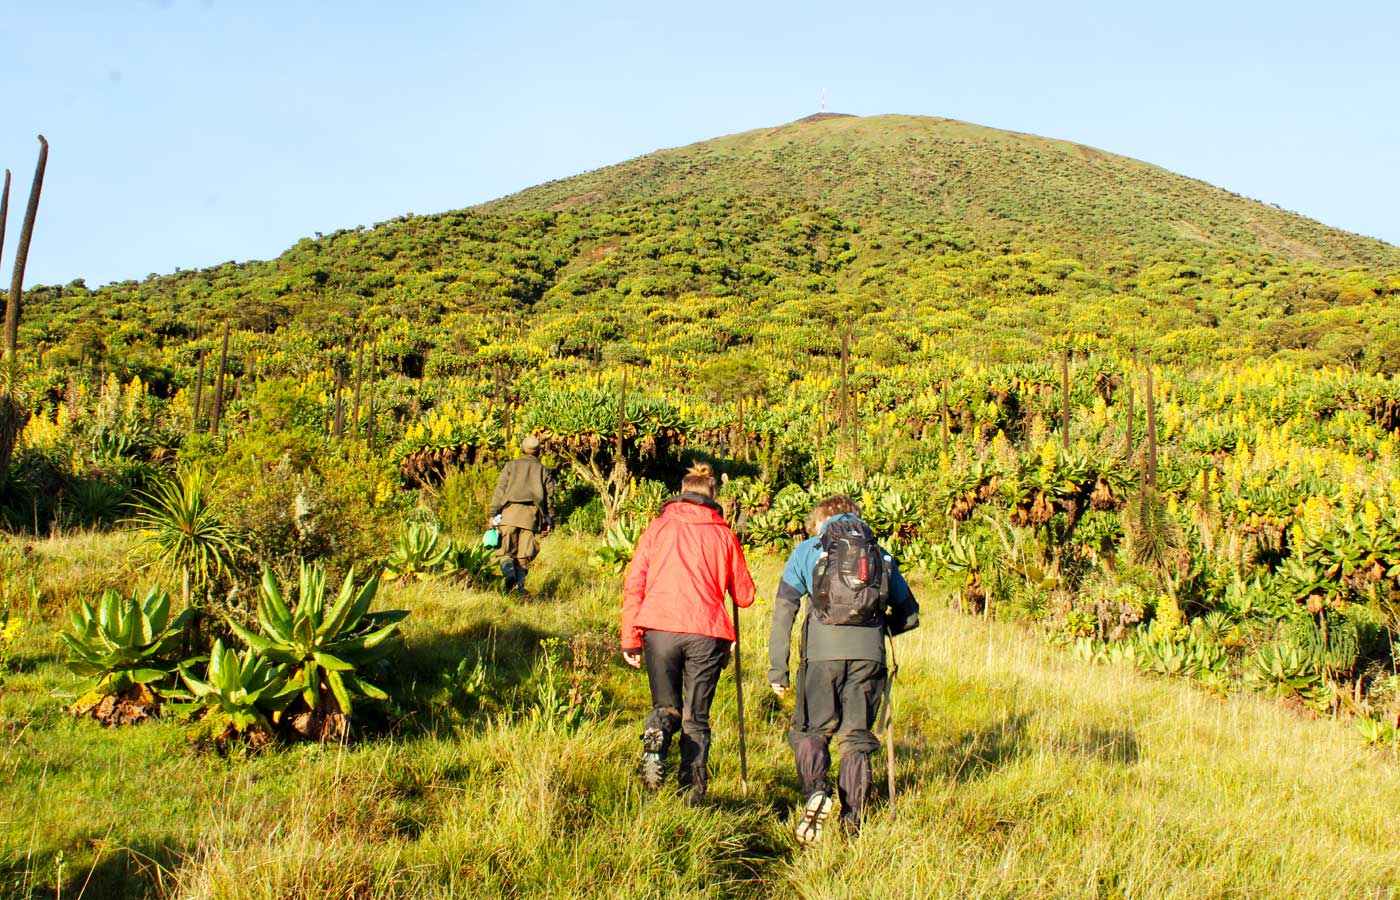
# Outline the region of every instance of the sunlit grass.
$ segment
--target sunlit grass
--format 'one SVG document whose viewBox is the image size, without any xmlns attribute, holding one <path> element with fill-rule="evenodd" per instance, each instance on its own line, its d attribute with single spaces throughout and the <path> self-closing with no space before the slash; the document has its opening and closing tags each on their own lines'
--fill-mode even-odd
<svg viewBox="0 0 1400 900">
<path fill-rule="evenodd" d="M 530 581 L 537 598 L 525 602 L 433 582 L 387 588 L 381 604 L 412 609 L 397 670 L 406 717 L 378 736 L 346 748 L 299 745 L 228 760 L 193 749 L 173 722 L 112 731 L 67 718 L 49 693 L 71 684 L 39 626 L 27 629 L 0 706 L 0 895 L 20 896 L 100 897 L 303 898 L 382 897 L 1015 897 L 1388 897 L 1400 893 L 1400 828 L 1393 814 L 1400 767 L 1363 749 L 1345 723 L 1305 719 L 1256 697 L 1213 698 L 1182 683 L 1080 662 L 1015 627 L 947 613 L 924 585 L 925 625 L 900 641 L 902 671 L 896 688 L 899 795 L 893 818 L 881 797 L 862 836 L 799 853 L 789 833 L 796 790 L 784 733 L 786 709 L 763 688 L 767 614 L 780 559 L 753 559 L 763 600 L 744 617 L 751 795 L 739 788 L 732 680 L 724 677 L 715 711 L 714 785 L 708 807 L 692 812 L 674 795 L 645 796 L 632 774 L 646 681 L 608 654 L 587 677 L 605 699 L 578 727 L 538 715 L 540 640 L 586 633 L 611 642 L 620 594 L 586 566 L 587 541 L 551 539 Z M 456 663 L 480 654 L 493 660 L 488 695 L 477 705 L 453 700 Z M 93 566 L 103 539 L 81 536 L 72 551 Z M 113 563 L 130 543 L 111 537 L 105 544 Z"/>
</svg>

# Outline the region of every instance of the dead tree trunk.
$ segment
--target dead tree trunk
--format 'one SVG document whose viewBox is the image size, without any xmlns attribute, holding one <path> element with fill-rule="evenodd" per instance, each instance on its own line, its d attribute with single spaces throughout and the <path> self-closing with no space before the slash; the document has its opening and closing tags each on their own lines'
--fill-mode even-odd
<svg viewBox="0 0 1400 900">
<path fill-rule="evenodd" d="M 841 392 L 840 411 L 840 426 L 843 439 L 849 439 L 848 429 L 850 425 L 849 416 L 848 377 L 850 334 L 849 330 L 843 332 L 840 355 L 840 388 Z"/>
<path fill-rule="evenodd" d="M 1127 407 L 1126 438 L 1125 455 L 1130 459 L 1134 451 L 1135 388 L 1130 379 L 1128 384 Z"/>
<path fill-rule="evenodd" d="M 10 290 L 5 315 L 4 358 L 7 365 L 14 365 L 17 353 L 17 333 L 22 297 L 24 274 L 42 187 L 48 152 L 48 141 L 39 134 L 41 147 L 16 253 Z M 15 395 L 12 382 L 7 379 L 0 401 L 0 486 L 7 480 L 9 466 L 17 440 L 30 416 L 29 409 Z M 4 200 L 0 210 L 0 249 L 3 249 L 3 236 L 8 215 L 8 200 L 10 174 L 7 169 L 4 187 Z"/>
<path fill-rule="evenodd" d="M 1135 449 L 1135 394 L 1134 377 L 1138 370 L 1138 355 L 1135 348 L 1132 353 L 1132 368 L 1127 380 L 1128 392 L 1127 407 L 1126 456 L 1130 461 Z"/>
<path fill-rule="evenodd" d="M 217 375 L 211 415 L 211 434 L 218 435 L 223 411 L 225 382 L 229 342 L 229 325 L 226 321 L 224 326 L 220 359 Z"/>
<path fill-rule="evenodd" d="M 345 381 L 344 371 L 337 364 L 336 371 L 336 380 L 334 390 L 332 434 L 335 438 L 342 438 L 344 435 L 345 413 L 343 399 L 343 393 Z"/>
<path fill-rule="evenodd" d="M 624 435 L 627 393 L 627 370 L 624 366 L 622 373 L 618 415 L 618 422 L 616 436 L 616 454 L 618 461 L 622 460 L 624 455 Z"/>
<path fill-rule="evenodd" d="M 377 352 L 372 356 L 370 384 L 370 393 L 367 411 L 367 420 L 365 430 L 365 440 L 367 446 L 372 445 L 374 440 L 377 413 L 376 409 L 377 391 L 377 376 L 379 372 L 379 361 Z"/>
<path fill-rule="evenodd" d="M 1069 348 L 1062 349 L 1061 358 L 1062 402 L 1062 444 L 1067 454 L 1070 449 L 1070 393 L 1069 370 Z"/>
<path fill-rule="evenodd" d="M 0 262 L 3 262 L 3 251 L 6 227 L 11 179 L 11 171 L 6 168 L 4 176 L 3 189 L 0 193 Z"/>
<path fill-rule="evenodd" d="M 1155 489 L 1157 482 L 1157 435 L 1155 417 L 1155 402 L 1152 370 L 1150 364 L 1146 372 L 1146 410 L 1147 442 L 1146 473 L 1147 483 Z"/>
<path fill-rule="evenodd" d="M 626 501 L 630 480 L 624 450 L 626 419 L 627 385 L 627 368 L 623 366 L 614 454 L 611 474 L 600 493 L 604 505 L 605 525 L 609 528 L 619 520 L 622 504 Z"/>
<path fill-rule="evenodd" d="M 356 371 L 356 377 L 353 396 L 352 432 L 358 434 L 360 422 L 360 413 L 364 372 L 364 330 L 362 325 L 359 332 Z"/>
<path fill-rule="evenodd" d="M 13 360 L 16 355 L 18 326 L 21 308 L 23 281 L 27 258 L 40 199 L 48 152 L 48 142 L 43 136 L 38 135 L 41 147 L 16 253 L 10 293 L 5 313 L 5 360 Z"/>
<path fill-rule="evenodd" d="M 950 414 L 947 396 L 947 381 L 945 378 L 941 385 L 941 424 L 942 452 L 945 457 L 950 457 Z"/>
<path fill-rule="evenodd" d="M 206 351 L 202 348 L 199 353 L 199 361 L 191 427 L 192 432 L 198 432 L 202 408 L 202 397 L 205 378 L 206 362 Z"/>
</svg>

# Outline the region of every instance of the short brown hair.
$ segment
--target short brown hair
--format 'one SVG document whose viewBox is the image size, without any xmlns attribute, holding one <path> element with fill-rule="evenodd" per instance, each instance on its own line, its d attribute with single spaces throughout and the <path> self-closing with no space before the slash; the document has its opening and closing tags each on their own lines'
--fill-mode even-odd
<svg viewBox="0 0 1400 900">
<path fill-rule="evenodd" d="M 848 514 L 860 515 L 860 508 L 848 495 L 836 494 L 823 500 L 813 507 L 808 516 L 806 524 L 809 533 L 815 535 L 825 521 L 837 515 Z"/>
<path fill-rule="evenodd" d="M 681 492 L 691 492 L 701 494 L 712 499 L 716 496 L 717 488 L 712 466 L 707 463 L 701 463 L 692 466 L 681 482 Z"/>
</svg>

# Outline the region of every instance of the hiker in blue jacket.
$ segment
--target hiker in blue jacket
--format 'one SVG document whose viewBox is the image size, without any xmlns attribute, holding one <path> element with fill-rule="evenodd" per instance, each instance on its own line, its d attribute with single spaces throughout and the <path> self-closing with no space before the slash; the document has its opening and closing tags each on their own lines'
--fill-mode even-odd
<svg viewBox="0 0 1400 900">
<path fill-rule="evenodd" d="M 917 628 L 919 606 L 891 555 L 880 546 L 860 516 L 859 507 L 848 497 L 837 495 L 820 502 L 807 520 L 813 536 L 798 545 L 788 559 L 777 591 L 770 637 L 770 687 L 780 698 L 788 694 L 790 634 L 804 596 L 810 598 L 803 619 L 794 713 L 790 734 L 804 805 L 796 831 L 800 843 L 816 843 L 833 804 L 828 784 L 831 737 L 836 736 L 840 753 L 838 784 L 842 823 L 857 832 L 872 783 L 871 755 L 880 747 L 873 731 L 888 684 L 884 638 Z"/>
</svg>

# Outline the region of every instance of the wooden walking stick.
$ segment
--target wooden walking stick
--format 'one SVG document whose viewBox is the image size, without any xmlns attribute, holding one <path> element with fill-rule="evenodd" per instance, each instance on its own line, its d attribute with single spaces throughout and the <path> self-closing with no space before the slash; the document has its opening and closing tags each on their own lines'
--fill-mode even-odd
<svg viewBox="0 0 1400 900">
<path fill-rule="evenodd" d="M 748 783 L 746 740 L 742 683 L 742 675 L 739 620 L 739 607 L 736 599 L 731 598 L 735 633 L 734 658 L 739 744 L 741 767 L 741 782 L 743 794 L 746 798 L 749 792 Z"/>
<path fill-rule="evenodd" d="M 893 635 L 887 631 L 890 664 L 887 679 L 884 715 L 885 719 L 884 736 L 887 758 L 887 774 L 890 815 L 892 819 L 895 813 L 896 781 L 894 734 L 893 727 L 892 689 L 898 666 L 895 657 Z"/>
</svg>

